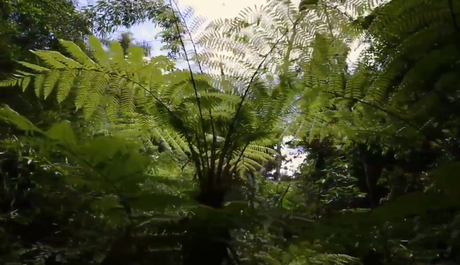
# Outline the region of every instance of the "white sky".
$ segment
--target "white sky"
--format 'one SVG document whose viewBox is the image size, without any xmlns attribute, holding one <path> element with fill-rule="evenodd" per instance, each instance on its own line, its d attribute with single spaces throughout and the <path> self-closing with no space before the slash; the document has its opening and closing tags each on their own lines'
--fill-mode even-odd
<svg viewBox="0 0 460 265">
<path fill-rule="evenodd" d="M 178 0 L 179 5 L 182 7 L 189 6 L 193 8 L 198 16 L 202 16 L 212 20 L 220 18 L 229 18 L 237 16 L 240 11 L 246 7 L 255 5 L 259 6 L 262 4 L 266 3 L 266 0 Z"/>
<path fill-rule="evenodd" d="M 249 6 L 253 7 L 255 5 L 259 6 L 267 2 L 264 0 L 177 0 L 180 9 L 187 7 L 192 7 L 196 16 L 204 17 L 209 20 L 212 20 L 220 18 L 229 18 L 236 17 L 241 10 Z M 165 54 L 165 52 L 158 51 L 161 45 L 160 41 L 155 38 L 159 31 L 152 23 L 146 22 L 128 29 L 133 33 L 135 38 L 139 40 L 144 40 L 150 42 L 153 48 L 153 55 Z M 82 5 L 92 4 L 96 0 L 78 0 L 79 4 Z M 120 29 L 119 32 L 127 31 L 125 29 Z M 294 0 L 294 2 L 299 2 L 299 0 Z"/>
<path fill-rule="evenodd" d="M 222 18 L 232 18 L 238 16 L 239 12 L 246 7 L 250 7 L 259 6 L 265 4 L 268 0 L 177 0 L 180 9 L 187 7 L 192 7 L 196 16 L 203 17 L 208 20 L 212 20 Z M 153 47 L 152 55 L 154 56 L 167 53 L 161 50 L 160 52 L 161 42 L 155 38 L 159 31 L 152 23 L 148 22 L 134 26 L 128 30 L 134 34 L 135 39 L 149 41 Z M 363 49 L 359 49 L 351 54 L 350 55 L 350 61 L 356 59 L 359 53 Z M 95 2 L 95 0 L 77 0 L 82 5 L 91 4 Z M 293 3 L 297 5 L 301 0 L 292 0 Z M 119 29 L 119 33 L 127 30 L 125 29 Z"/>
<path fill-rule="evenodd" d="M 237 16 L 241 10 L 247 7 L 261 6 L 267 2 L 267 0 L 177 0 L 180 9 L 183 9 L 187 7 L 192 7 L 196 16 L 205 18 L 209 21 L 221 18 L 232 18 Z M 159 40 L 155 40 L 155 36 L 159 31 L 150 23 L 144 23 L 142 24 L 131 28 L 130 30 L 136 38 L 146 40 L 151 42 L 154 49 L 153 55 L 156 55 L 160 53 L 165 54 L 159 51 L 157 48 L 160 44 Z M 293 0 L 294 3 L 300 2 L 300 0 Z M 86 0 L 79 0 L 84 1 Z"/>
</svg>

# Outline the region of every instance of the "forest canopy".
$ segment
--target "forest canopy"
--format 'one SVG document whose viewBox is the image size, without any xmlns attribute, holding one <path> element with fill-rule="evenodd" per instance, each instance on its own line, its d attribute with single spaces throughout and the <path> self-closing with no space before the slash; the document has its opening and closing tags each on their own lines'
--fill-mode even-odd
<svg viewBox="0 0 460 265">
<path fill-rule="evenodd" d="M 0 5 L 0 264 L 57 265 L 144 265 L 151 264 L 174 265 L 281 265 L 344 264 L 381 265 L 460 264 L 460 139 L 460 25 L 460 2 L 452 0 L 304 0 L 297 4 L 287 1 L 268 0 L 262 7 L 244 8 L 236 18 L 208 21 L 172 1 L 97 0 L 93 5 L 80 6 L 72 0 L 4 0 Z M 152 44 L 130 32 L 130 27 L 149 21 L 160 29 L 158 37 L 165 55 L 152 54 Z M 286 167 L 293 160 L 298 164 L 293 172 Z"/>
</svg>

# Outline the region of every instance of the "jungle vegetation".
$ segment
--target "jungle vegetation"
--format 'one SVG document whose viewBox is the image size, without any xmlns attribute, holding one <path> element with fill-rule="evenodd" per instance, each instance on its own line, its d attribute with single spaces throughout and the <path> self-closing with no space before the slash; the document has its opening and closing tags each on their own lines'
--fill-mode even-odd
<svg viewBox="0 0 460 265">
<path fill-rule="evenodd" d="M 460 97 L 460 1 L 449 0 L 302 0 L 299 6 L 290 1 L 269 0 L 262 8 L 244 8 L 236 18 L 207 21 L 194 15 L 192 9 L 180 10 L 174 1 L 99 0 L 85 7 L 72 0 L 5 0 L 0 2 L 0 264 L 59 265 L 99 264 L 104 265 L 232 265 L 295 265 L 320 264 L 407 265 L 460 263 L 460 178 Z M 159 36 L 167 56 L 151 56 L 151 43 L 134 39 L 128 28 L 149 20 L 162 29 Z M 281 175 L 288 156 L 281 156 L 281 144 L 286 137 L 292 139 L 286 144 L 307 155 L 294 175 Z M 122 28 L 129 30 L 118 36 L 112 35 Z"/>
</svg>

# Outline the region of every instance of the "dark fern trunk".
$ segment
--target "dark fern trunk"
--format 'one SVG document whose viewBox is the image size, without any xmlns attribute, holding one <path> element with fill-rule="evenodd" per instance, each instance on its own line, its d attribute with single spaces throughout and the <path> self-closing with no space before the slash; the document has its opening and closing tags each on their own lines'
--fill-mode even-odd
<svg viewBox="0 0 460 265">
<path fill-rule="evenodd" d="M 215 222 L 215 220 L 194 218 L 192 217 L 189 221 L 189 230 L 188 230 L 182 247 L 183 253 L 183 265 L 220 265 L 229 260 L 228 250 L 231 237 L 229 228 L 225 226 L 224 222 Z M 217 209 L 223 209 L 225 191 L 212 190 L 203 191 L 203 189 L 196 199 L 202 205 Z"/>
</svg>

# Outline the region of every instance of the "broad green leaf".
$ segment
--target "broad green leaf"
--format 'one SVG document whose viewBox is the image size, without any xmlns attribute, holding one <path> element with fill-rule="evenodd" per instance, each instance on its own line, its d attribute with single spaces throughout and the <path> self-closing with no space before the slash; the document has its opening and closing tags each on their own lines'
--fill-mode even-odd
<svg viewBox="0 0 460 265">
<path fill-rule="evenodd" d="M 46 133 L 46 135 L 52 139 L 56 140 L 65 144 L 68 146 L 71 146 L 77 143 L 76 137 L 72 128 L 71 125 L 70 121 L 61 121 L 63 122 L 55 123 Z"/>
<path fill-rule="evenodd" d="M 112 167 L 109 168 L 111 174 L 109 175 L 120 177 L 124 176 L 128 176 L 141 173 L 145 170 L 150 161 L 147 157 L 135 151 L 132 152 L 125 155 L 121 156 L 114 160 L 114 163 L 112 163 Z"/>
<path fill-rule="evenodd" d="M 0 109 L 0 118 L 2 118 L 8 122 L 12 123 L 20 129 L 26 131 L 33 131 L 43 133 L 43 131 L 38 128 L 31 122 L 26 118 L 10 108 L 9 106 L 5 105 L 3 105 Z"/>
<path fill-rule="evenodd" d="M 100 136 L 102 137 L 97 137 L 91 140 L 86 142 L 82 147 L 81 145 L 78 151 L 80 155 L 85 156 L 86 160 L 91 163 L 91 165 L 95 166 L 102 162 L 106 162 L 112 159 L 117 153 L 125 150 L 126 148 L 124 142 L 123 144 L 123 140 L 115 137 L 104 136 Z"/>
</svg>

